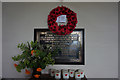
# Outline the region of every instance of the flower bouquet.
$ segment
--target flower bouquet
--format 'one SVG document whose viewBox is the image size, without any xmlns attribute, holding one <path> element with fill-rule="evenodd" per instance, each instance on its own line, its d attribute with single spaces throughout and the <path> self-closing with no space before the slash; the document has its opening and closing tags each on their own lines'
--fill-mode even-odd
<svg viewBox="0 0 120 80">
<path fill-rule="evenodd" d="M 31 41 L 32 42 L 28 42 L 24 44 L 25 43 L 18 44 L 18 46 L 17 46 L 22 52 L 23 53 L 16 56 L 12 57 L 13 60 L 19 63 L 17 64 L 16 62 L 14 65 L 17 71 L 20 72 L 21 72 L 22 69 L 25 69 L 25 73 L 27 74 L 31 74 L 32 73 L 32 77 L 35 78 L 40 78 L 41 73 L 42 69 L 46 69 L 45 68 L 48 64 L 52 64 L 52 66 L 55 62 L 53 58 L 57 53 L 58 51 L 57 47 L 56 49 L 51 49 L 53 48 L 49 45 L 39 45 L 41 44 L 36 41 L 35 42 Z M 32 69 L 33 72 L 30 72 L 28 69 L 30 69 L 28 68 Z"/>
</svg>

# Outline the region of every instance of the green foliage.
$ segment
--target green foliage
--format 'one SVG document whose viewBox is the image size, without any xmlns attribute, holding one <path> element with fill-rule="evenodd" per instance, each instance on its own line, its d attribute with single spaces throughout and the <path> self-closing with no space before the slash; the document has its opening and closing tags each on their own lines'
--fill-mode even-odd
<svg viewBox="0 0 120 80">
<path fill-rule="evenodd" d="M 27 44 L 22 43 L 17 46 L 22 52 L 23 53 L 16 56 L 12 57 L 13 60 L 19 62 L 19 64 L 17 64 L 16 69 L 18 72 L 21 72 L 22 69 L 28 68 L 32 68 L 32 69 L 40 67 L 40 68 L 44 69 L 48 64 L 52 64 L 52 66 L 55 62 L 53 58 L 57 52 L 57 49 L 53 50 L 50 49 L 50 45 L 45 45 L 47 46 L 43 45 L 39 45 L 41 44 L 36 41 L 35 42 L 31 41 L 32 42 L 27 42 Z"/>
</svg>

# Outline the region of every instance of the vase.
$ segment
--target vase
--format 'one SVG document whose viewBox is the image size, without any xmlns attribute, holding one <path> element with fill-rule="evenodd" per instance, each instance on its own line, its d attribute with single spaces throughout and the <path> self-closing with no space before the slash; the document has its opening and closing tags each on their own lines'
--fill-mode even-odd
<svg viewBox="0 0 120 80">
<path fill-rule="evenodd" d="M 41 72 L 42 71 L 36 71 L 36 69 L 33 69 L 32 76 L 32 78 L 40 78 Z"/>
</svg>

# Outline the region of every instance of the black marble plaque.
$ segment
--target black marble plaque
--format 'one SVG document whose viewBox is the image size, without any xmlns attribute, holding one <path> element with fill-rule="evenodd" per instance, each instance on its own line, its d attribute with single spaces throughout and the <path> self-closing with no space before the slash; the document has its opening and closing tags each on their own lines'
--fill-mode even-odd
<svg viewBox="0 0 120 80">
<path fill-rule="evenodd" d="M 34 41 L 38 40 L 37 41 L 41 43 L 39 44 L 50 44 L 48 45 L 52 46 L 53 49 L 58 48 L 61 50 L 59 51 L 58 55 L 55 56 L 55 63 L 58 64 L 77 64 L 84 65 L 84 29 L 75 29 L 71 34 L 67 35 L 57 35 L 53 33 L 50 31 L 48 30 L 50 29 L 34 29 Z"/>
</svg>

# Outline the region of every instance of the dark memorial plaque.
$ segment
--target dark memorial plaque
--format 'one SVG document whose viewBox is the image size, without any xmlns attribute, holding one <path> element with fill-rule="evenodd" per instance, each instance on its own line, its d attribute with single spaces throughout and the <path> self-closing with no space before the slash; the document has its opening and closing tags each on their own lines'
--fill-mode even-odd
<svg viewBox="0 0 120 80">
<path fill-rule="evenodd" d="M 53 49 L 57 48 L 61 50 L 59 51 L 58 55 L 55 56 L 55 64 L 77 64 L 84 65 L 84 29 L 75 29 L 71 34 L 67 35 L 57 35 L 53 33 L 50 31 L 48 30 L 50 29 L 34 29 L 34 41 L 36 41 L 36 40 L 42 44 L 46 45 L 49 44 Z"/>
</svg>

